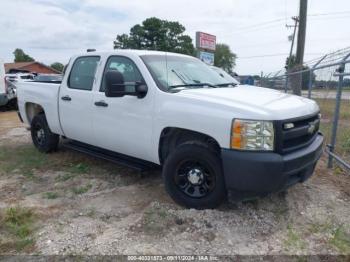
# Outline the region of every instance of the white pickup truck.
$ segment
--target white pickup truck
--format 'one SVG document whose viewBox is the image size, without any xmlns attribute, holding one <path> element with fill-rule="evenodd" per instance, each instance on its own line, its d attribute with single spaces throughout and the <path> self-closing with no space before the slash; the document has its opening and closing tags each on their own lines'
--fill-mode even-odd
<svg viewBox="0 0 350 262">
<path fill-rule="evenodd" d="M 0 58 L 0 107 L 8 105 L 14 105 L 16 102 L 16 90 L 14 85 L 6 79 L 5 68 L 4 64 Z"/>
<path fill-rule="evenodd" d="M 50 152 L 57 149 L 60 135 L 72 148 L 110 160 L 117 159 L 132 166 L 161 166 L 166 190 L 175 202 L 185 206 L 199 209 L 217 207 L 228 195 L 239 200 L 261 196 L 287 188 L 310 177 L 322 152 L 323 136 L 318 132 L 320 119 L 319 108 L 315 101 L 269 89 L 230 83 L 204 63 L 193 57 L 177 54 L 151 51 L 120 50 L 112 52 L 97 52 L 78 55 L 71 58 L 61 84 L 30 82 L 18 84 L 18 100 L 20 116 L 30 127 L 34 145 L 42 152 Z"/>
</svg>

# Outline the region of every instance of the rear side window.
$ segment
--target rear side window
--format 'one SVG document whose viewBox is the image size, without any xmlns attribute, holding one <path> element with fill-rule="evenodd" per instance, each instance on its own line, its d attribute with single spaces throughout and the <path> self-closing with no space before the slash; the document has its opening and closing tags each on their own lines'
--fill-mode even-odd
<svg viewBox="0 0 350 262">
<path fill-rule="evenodd" d="M 100 57 L 94 56 L 92 57 L 81 57 L 76 59 L 71 70 L 71 72 L 68 81 L 68 87 L 73 89 L 88 90 L 92 90 L 96 69 L 100 59 Z"/>
</svg>

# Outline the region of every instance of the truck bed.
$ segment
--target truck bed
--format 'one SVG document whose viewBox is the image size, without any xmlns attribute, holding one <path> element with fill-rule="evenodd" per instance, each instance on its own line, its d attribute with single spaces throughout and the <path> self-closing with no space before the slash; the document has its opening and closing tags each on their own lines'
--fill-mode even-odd
<svg viewBox="0 0 350 262">
<path fill-rule="evenodd" d="M 25 108 L 33 104 L 37 104 L 41 106 L 45 112 L 49 126 L 52 132 L 59 134 L 62 134 L 58 113 L 58 97 L 60 84 L 52 83 L 30 82 L 22 82 L 16 84 L 17 89 L 18 101 L 18 105 L 20 113 L 23 119 L 24 123 L 30 125 L 30 116 Z"/>
</svg>

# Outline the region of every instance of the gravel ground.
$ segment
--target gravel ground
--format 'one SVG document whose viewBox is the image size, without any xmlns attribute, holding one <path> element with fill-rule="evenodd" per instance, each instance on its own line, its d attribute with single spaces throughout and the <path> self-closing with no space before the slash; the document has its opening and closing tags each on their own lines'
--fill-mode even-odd
<svg viewBox="0 0 350 262">
<path fill-rule="evenodd" d="M 204 210 L 200 211 L 179 207 L 169 198 L 164 189 L 160 173 L 155 171 L 142 176 L 131 170 L 85 156 L 62 148 L 57 152 L 48 156 L 37 155 L 32 147 L 28 131 L 20 124 L 14 112 L 1 112 L 0 117 L 0 150 L 4 151 L 2 159 L 0 153 L 0 211 L 4 212 L 10 207 L 17 206 L 27 208 L 36 213 L 35 226 L 32 235 L 34 242 L 31 249 L 24 250 L 0 249 L 2 253 L 59 254 L 87 254 L 91 255 L 138 254 L 158 255 L 179 254 L 245 255 L 276 254 L 350 254 L 350 177 L 339 169 L 327 170 L 324 158 L 318 164 L 315 175 L 305 183 L 296 185 L 286 193 L 274 194 L 265 198 L 242 203 L 226 203 L 216 210 Z M 28 151 L 33 161 L 11 159 Z M 6 152 L 11 152 L 13 156 L 6 158 Z M 1 241 L 1 224 L 0 226 L 0 245 Z"/>
</svg>

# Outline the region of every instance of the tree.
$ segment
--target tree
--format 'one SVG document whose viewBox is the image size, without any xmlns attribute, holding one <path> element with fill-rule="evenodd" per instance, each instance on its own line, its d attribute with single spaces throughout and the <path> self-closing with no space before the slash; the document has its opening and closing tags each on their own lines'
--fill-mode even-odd
<svg viewBox="0 0 350 262">
<path fill-rule="evenodd" d="M 230 73 L 232 73 L 232 71 L 236 64 L 235 62 L 237 57 L 235 53 L 231 52 L 230 48 L 228 45 L 224 44 L 217 44 L 216 47 L 215 54 L 214 65 L 223 69 L 227 72 Z"/>
<path fill-rule="evenodd" d="M 62 63 L 56 62 L 52 64 L 51 65 L 50 67 L 60 72 L 63 72 L 64 66 Z"/>
<path fill-rule="evenodd" d="M 164 51 L 193 55 L 196 53 L 190 36 L 184 34 L 186 28 L 178 22 L 162 20 L 155 17 L 151 17 L 142 22 L 142 25 L 138 24 L 132 27 L 129 34 L 125 34 L 117 35 L 116 39 L 114 42 L 114 49 L 140 49 Z"/>
<path fill-rule="evenodd" d="M 25 52 L 21 49 L 17 48 L 18 49 L 15 49 L 13 53 L 15 57 L 14 60 L 14 62 L 31 62 L 35 61 L 34 58 L 30 57 L 28 54 L 24 53 Z"/>
<path fill-rule="evenodd" d="M 302 68 L 301 69 L 296 71 L 294 70 L 296 65 L 296 59 L 295 55 L 290 56 L 292 57 L 287 57 L 286 61 L 286 65 L 285 67 L 287 71 L 287 73 L 290 73 L 300 71 L 308 70 L 311 69 L 307 66 L 302 66 Z M 306 71 L 302 73 L 301 74 L 301 85 L 302 83 L 301 89 L 306 90 L 309 88 L 310 75 L 310 71 Z M 296 74 L 289 76 L 289 77 L 293 91 L 294 90 L 293 86 L 297 86 L 300 84 L 298 84 L 300 80 L 300 74 Z M 314 73 L 312 75 L 312 80 L 314 81 L 316 77 Z M 292 93 L 297 94 L 297 92 L 294 92 Z"/>
</svg>

